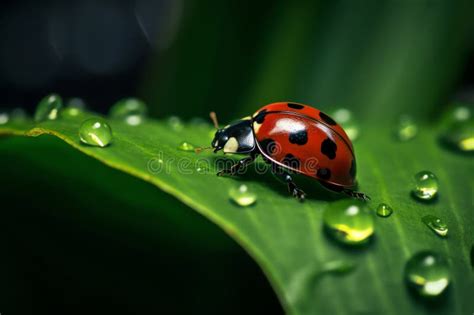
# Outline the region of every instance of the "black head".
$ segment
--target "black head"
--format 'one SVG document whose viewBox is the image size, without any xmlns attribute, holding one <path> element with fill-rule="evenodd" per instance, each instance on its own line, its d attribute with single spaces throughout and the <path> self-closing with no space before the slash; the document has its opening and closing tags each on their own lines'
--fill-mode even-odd
<svg viewBox="0 0 474 315">
<path fill-rule="evenodd" d="M 222 150 L 226 153 L 248 153 L 252 151 L 255 147 L 255 141 L 252 129 L 251 121 L 249 118 L 245 118 L 229 125 L 216 131 L 214 138 L 211 144 L 215 152 Z"/>
</svg>

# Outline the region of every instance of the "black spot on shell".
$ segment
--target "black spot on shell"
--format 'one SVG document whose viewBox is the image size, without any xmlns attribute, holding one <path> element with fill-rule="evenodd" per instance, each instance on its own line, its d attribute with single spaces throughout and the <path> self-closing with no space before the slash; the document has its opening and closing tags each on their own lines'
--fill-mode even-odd
<svg viewBox="0 0 474 315">
<path fill-rule="evenodd" d="M 288 103 L 287 106 L 291 108 L 300 110 L 304 108 L 304 106 L 299 104 L 292 103 Z"/>
<path fill-rule="evenodd" d="M 355 178 L 356 174 L 356 165 L 355 160 L 352 160 L 351 165 L 349 172 L 349 173 L 351 177 L 351 178 Z"/>
<path fill-rule="evenodd" d="M 283 164 L 291 168 L 295 169 L 299 169 L 301 164 L 299 159 L 294 156 L 291 154 L 287 154 L 283 160 L 282 161 Z"/>
<path fill-rule="evenodd" d="M 261 111 L 253 118 L 255 122 L 258 122 L 256 123 L 262 124 L 264 120 L 267 113 L 267 109 L 264 109 Z"/>
<path fill-rule="evenodd" d="M 318 170 L 316 175 L 318 175 L 316 176 L 322 179 L 327 180 L 331 177 L 331 171 L 327 168 L 321 168 L 319 169 Z"/>
<path fill-rule="evenodd" d="M 290 143 L 299 145 L 303 145 L 307 143 L 308 141 L 308 135 L 306 130 L 301 130 L 299 131 L 290 133 L 289 138 Z"/>
<path fill-rule="evenodd" d="M 319 115 L 321 119 L 325 122 L 330 125 L 336 125 L 337 123 L 329 116 L 322 112 L 320 112 Z"/>
<path fill-rule="evenodd" d="M 336 153 L 337 147 L 336 143 L 331 140 L 331 139 L 328 138 L 324 140 L 321 145 L 321 152 L 325 155 L 330 159 L 332 160 L 333 159 L 336 157 Z"/>
<path fill-rule="evenodd" d="M 276 142 L 272 139 L 269 138 L 267 139 L 262 140 L 260 144 L 262 151 L 268 155 L 273 155 L 277 150 L 277 146 Z"/>
</svg>

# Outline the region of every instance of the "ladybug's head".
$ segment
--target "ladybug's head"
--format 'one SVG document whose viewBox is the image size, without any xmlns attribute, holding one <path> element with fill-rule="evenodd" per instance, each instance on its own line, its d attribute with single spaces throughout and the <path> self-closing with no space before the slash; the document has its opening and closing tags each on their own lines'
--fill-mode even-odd
<svg viewBox="0 0 474 315">
<path fill-rule="evenodd" d="M 223 149 L 229 141 L 230 137 L 229 136 L 228 127 L 220 129 L 218 129 L 215 134 L 213 141 L 212 140 L 211 145 L 214 150 L 214 152 L 216 152 Z"/>
<path fill-rule="evenodd" d="M 218 129 L 215 134 L 214 138 L 211 145 L 215 152 L 222 150 L 226 153 L 248 153 L 252 151 L 255 147 L 255 142 L 253 133 L 252 128 L 252 124 L 251 119 L 246 117 L 231 124 L 223 128 Z"/>
</svg>

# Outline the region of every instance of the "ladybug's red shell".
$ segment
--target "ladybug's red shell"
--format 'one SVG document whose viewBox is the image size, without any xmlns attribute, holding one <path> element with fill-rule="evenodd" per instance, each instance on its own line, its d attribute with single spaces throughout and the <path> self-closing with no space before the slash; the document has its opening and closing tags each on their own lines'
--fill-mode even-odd
<svg viewBox="0 0 474 315">
<path fill-rule="evenodd" d="M 265 157 L 273 162 L 302 174 L 339 187 L 350 188 L 355 185 L 356 164 L 352 144 L 344 130 L 331 118 L 317 109 L 302 104 L 281 102 L 268 105 L 256 112 L 253 117 L 253 128 L 257 144 L 261 152 Z"/>
</svg>

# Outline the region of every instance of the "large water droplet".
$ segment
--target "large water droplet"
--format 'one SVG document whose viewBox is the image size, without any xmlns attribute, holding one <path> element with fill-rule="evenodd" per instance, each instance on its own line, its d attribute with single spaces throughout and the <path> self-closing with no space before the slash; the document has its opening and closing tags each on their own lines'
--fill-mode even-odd
<svg viewBox="0 0 474 315">
<path fill-rule="evenodd" d="M 395 134 L 396 138 L 401 141 L 407 141 L 412 139 L 417 135 L 418 131 L 418 127 L 413 119 L 409 116 L 404 115 L 406 116 L 401 116 L 396 127 Z"/>
<path fill-rule="evenodd" d="M 229 191 L 229 196 L 231 200 L 232 201 L 236 204 L 242 207 L 245 207 L 250 206 L 256 203 L 257 199 L 257 195 L 249 190 L 248 186 L 243 184 L 239 186 L 231 188 Z"/>
<path fill-rule="evenodd" d="M 352 113 L 349 110 L 342 108 L 333 112 L 332 116 L 337 123 L 341 125 L 346 133 L 350 139 L 350 140 L 354 141 L 359 138 L 359 128 L 356 122 L 353 117 Z"/>
<path fill-rule="evenodd" d="M 361 244 L 367 242 L 374 232 L 374 218 L 370 211 L 368 211 L 367 206 L 362 202 L 350 200 L 343 200 L 343 201 L 332 203 L 325 211 L 323 217 L 323 222 L 328 233 L 338 241 L 347 244 Z"/>
<path fill-rule="evenodd" d="M 422 218 L 423 222 L 432 230 L 438 235 L 443 237 L 447 235 L 448 233 L 448 227 L 446 223 L 441 219 L 438 217 L 431 215 L 427 215 Z"/>
<path fill-rule="evenodd" d="M 195 150 L 195 146 L 188 142 L 184 141 L 178 145 L 178 149 L 182 151 L 189 151 L 187 152 L 193 151 Z"/>
<path fill-rule="evenodd" d="M 380 203 L 377 208 L 376 211 L 377 215 L 381 217 L 386 217 L 390 216 L 393 212 L 393 210 L 388 204 L 384 203 Z"/>
<path fill-rule="evenodd" d="M 49 120 L 53 120 L 57 119 L 61 110 L 63 106 L 61 97 L 56 94 L 52 94 L 43 98 L 39 103 L 35 111 L 34 120 L 38 122 Z"/>
<path fill-rule="evenodd" d="M 111 128 L 108 123 L 104 120 L 100 118 L 91 118 L 84 121 L 81 125 L 79 131 L 79 136 L 81 141 L 86 144 L 93 146 L 105 147 L 105 146 L 109 145 L 113 137 Z"/>
<path fill-rule="evenodd" d="M 470 119 L 472 120 L 459 121 L 451 123 L 444 131 L 441 136 L 441 139 L 445 145 L 449 147 L 458 151 L 465 152 L 474 152 L 474 119 Z"/>
<path fill-rule="evenodd" d="M 430 200 L 434 198 L 437 194 L 438 190 L 438 180 L 436 176 L 432 172 L 428 171 L 422 171 L 414 175 L 414 182 L 413 195 L 419 199 L 424 200 Z"/>
<path fill-rule="evenodd" d="M 114 104 L 110 110 L 109 114 L 111 118 L 124 120 L 128 125 L 135 126 L 141 124 L 146 118 L 148 110 L 146 104 L 142 101 L 136 98 L 126 98 L 121 100 Z"/>
<path fill-rule="evenodd" d="M 450 283 L 450 276 L 447 262 L 444 257 L 437 253 L 430 251 L 423 251 L 416 254 L 409 259 L 405 267 L 405 278 L 409 286 L 413 288 L 419 295 L 429 297 L 436 297 L 443 293 Z"/>
<path fill-rule="evenodd" d="M 168 124 L 173 130 L 174 131 L 181 131 L 184 127 L 184 125 L 181 119 L 182 118 L 180 118 L 176 116 L 172 116 L 167 119 Z"/>
</svg>

